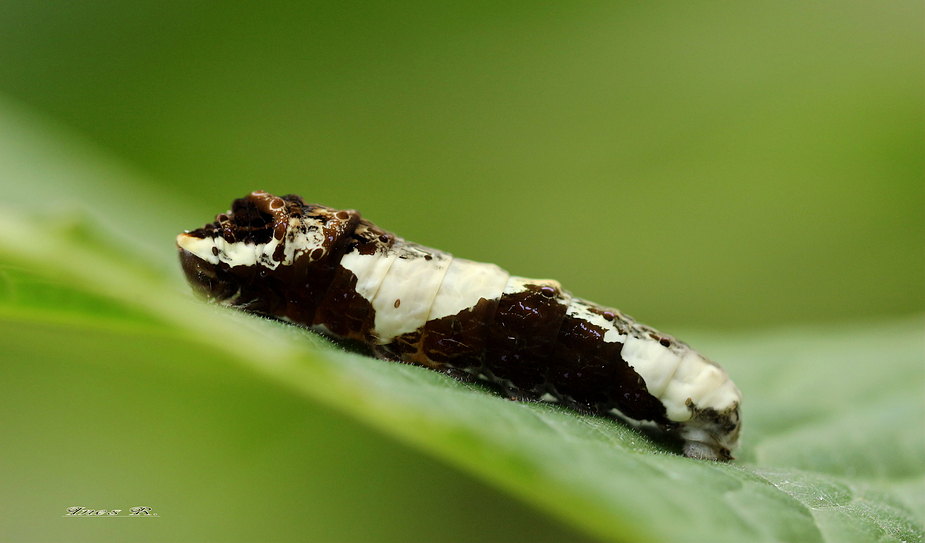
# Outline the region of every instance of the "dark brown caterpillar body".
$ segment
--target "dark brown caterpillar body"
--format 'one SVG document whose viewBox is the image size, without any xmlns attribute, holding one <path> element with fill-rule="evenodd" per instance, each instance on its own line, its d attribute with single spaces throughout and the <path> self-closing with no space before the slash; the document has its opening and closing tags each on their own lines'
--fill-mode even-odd
<svg viewBox="0 0 925 543">
<path fill-rule="evenodd" d="M 740 431 L 739 392 L 724 370 L 684 344 L 620 313 L 574 297 L 554 281 L 515 277 L 495 265 L 469 261 L 406 241 L 371 224 L 353 210 L 342 211 L 306 203 L 299 196 L 276 197 L 261 191 L 232 203 L 232 209 L 204 227 L 178 236 L 177 242 L 184 270 L 193 288 L 215 302 L 296 323 L 337 338 L 362 341 L 379 356 L 421 365 L 462 378 L 482 378 L 501 387 L 511 398 L 558 401 L 575 409 L 610 416 L 616 411 L 632 422 L 649 421 L 685 439 L 685 455 L 728 460 Z"/>
</svg>

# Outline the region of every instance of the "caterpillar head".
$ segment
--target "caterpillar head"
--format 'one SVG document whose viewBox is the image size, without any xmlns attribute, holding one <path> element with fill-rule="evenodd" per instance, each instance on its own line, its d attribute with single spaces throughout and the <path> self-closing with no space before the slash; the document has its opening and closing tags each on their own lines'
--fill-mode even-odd
<svg viewBox="0 0 925 543">
<path fill-rule="evenodd" d="M 256 276 L 264 275 L 285 263 L 287 254 L 285 239 L 293 221 L 298 221 L 302 214 L 304 203 L 298 196 L 277 197 L 262 191 L 257 191 L 233 202 L 230 211 L 216 215 L 215 221 L 198 229 L 179 234 L 176 239 L 181 264 L 188 281 L 196 293 L 212 301 L 233 305 L 240 305 L 242 293 L 246 292 Z M 293 261 L 290 254 L 289 265 Z"/>
</svg>

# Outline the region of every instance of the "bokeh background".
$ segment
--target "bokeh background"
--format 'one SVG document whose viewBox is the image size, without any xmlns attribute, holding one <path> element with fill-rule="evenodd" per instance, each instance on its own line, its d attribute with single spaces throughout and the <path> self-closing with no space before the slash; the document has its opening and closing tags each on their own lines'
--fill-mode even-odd
<svg viewBox="0 0 925 543">
<path fill-rule="evenodd" d="M 310 201 L 362 211 L 365 217 L 409 239 L 476 260 L 496 262 L 519 275 L 556 278 L 576 295 L 618 308 L 661 329 L 730 332 L 881 319 L 921 313 L 925 308 L 925 10 L 919 0 L 882 3 L 851 1 L 748 3 L 568 2 L 133 2 L 39 2 L 6 0 L 0 4 L 0 91 L 2 98 L 77 134 L 124 161 L 158 191 L 183 200 L 174 231 L 196 228 L 252 189 L 300 194 Z M 534 522 L 535 531 L 490 532 L 498 539 L 575 536 L 554 522 L 543 524 L 498 493 L 335 415 L 232 375 L 213 390 L 190 389 L 165 369 L 145 385 L 143 396 L 111 397 L 97 407 L 165 401 L 175 407 L 162 431 L 187 437 L 208 426 L 205 444 L 165 467 L 207 462 L 209 451 L 234 444 L 218 466 L 273 465 L 274 457 L 252 443 L 299 428 L 298 436 L 278 443 L 293 456 L 314 448 L 316 472 L 296 474 L 308 485 L 324 484 L 312 506 L 336 519 L 357 496 L 338 487 L 350 466 L 369 465 L 369 456 L 343 460 L 341 440 L 354 442 L 351 451 L 375 451 L 386 460 L 352 476 L 380 501 L 403 495 L 386 510 L 357 505 L 366 523 L 389 525 L 397 510 L 412 511 L 419 496 L 446 488 L 490 526 L 493 514 Z M 36 360 L 35 386 L 51 387 L 57 405 L 44 416 L 52 420 L 138 377 L 58 374 L 54 350 Z M 285 474 L 268 468 L 269 486 L 259 487 L 260 473 L 240 475 L 221 490 L 219 470 L 210 475 L 211 496 L 240 496 L 246 487 L 296 492 Z M 368 537 L 373 529 L 338 519 L 310 534 L 317 539 Z M 79 458 L 93 458 L 98 442 L 75 433 L 44 445 L 77 449 Z M 112 457 L 128 460 L 147 438 L 122 434 Z M 258 538 L 268 532 L 241 524 L 232 532 L 202 532 Z M 458 507 L 442 504 L 434 512 L 467 527 Z M 19 331 L 22 346 L 56 332 L 30 329 Z M 267 431 L 264 422 L 291 412 L 304 413 Z M 485 533 L 474 520 L 467 531 L 445 532 L 464 539 Z M 397 495 L 390 485 L 412 471 L 417 476 Z M 258 509 L 267 514 L 280 503 L 264 497 Z M 238 413 L 241 426 L 225 427 L 228 410 Z M 244 407 L 236 408 L 235 387 L 246 387 Z M 109 340 L 81 335 L 89 350 Z M 417 535 L 440 534 L 440 519 Z M 248 504 L 224 505 L 243 517 Z M 336 479 L 322 473 L 339 461 Z M 193 408 L 202 425 L 184 417 Z"/>
<path fill-rule="evenodd" d="M 407 238 L 474 259 L 496 262 L 521 275 L 557 278 L 579 296 L 619 307 L 646 322 L 709 328 L 764 327 L 785 323 L 858 319 L 925 309 L 925 190 L 922 2 L 783 2 L 760 6 L 734 3 L 347 2 L 3 2 L 0 6 L 0 91 L 80 131 L 208 211 L 177 229 L 196 227 L 252 189 L 294 193 L 327 205 L 351 208 Z"/>
</svg>

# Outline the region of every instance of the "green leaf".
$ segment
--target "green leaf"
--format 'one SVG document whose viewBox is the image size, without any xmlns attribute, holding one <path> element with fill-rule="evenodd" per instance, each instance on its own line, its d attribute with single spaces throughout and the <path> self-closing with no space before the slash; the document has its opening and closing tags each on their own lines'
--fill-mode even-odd
<svg viewBox="0 0 925 543">
<path fill-rule="evenodd" d="M 614 421 L 577 414 L 553 405 L 510 402 L 479 386 L 461 383 L 421 368 L 385 362 L 348 352 L 300 328 L 207 306 L 194 300 L 180 278 L 172 244 L 177 220 L 191 226 L 205 221 L 178 196 L 158 192 L 99 152 L 4 104 L 0 122 L 0 174 L 5 196 L 0 217 L 0 329 L 3 359 L 0 389 L 4 451 L 0 464 L 6 518 L 4 538 L 19 539 L 125 539 L 126 532 L 102 519 L 64 519 L 45 528 L 69 506 L 114 509 L 147 504 L 164 513 L 157 519 L 110 522 L 152 522 L 132 539 L 320 539 L 570 539 L 692 541 L 922 541 L 925 512 L 925 341 L 922 317 L 849 326 L 800 328 L 737 337 L 703 336 L 693 343 L 724 363 L 744 393 L 745 432 L 739 460 L 730 465 L 690 460 Z M 321 465 L 375 466 L 358 473 L 310 471 L 313 460 Z M 408 446 L 460 471 L 448 470 L 403 448 Z M 373 505 L 352 501 L 367 491 L 379 497 Z M 282 523 L 275 511 L 291 512 Z"/>
</svg>

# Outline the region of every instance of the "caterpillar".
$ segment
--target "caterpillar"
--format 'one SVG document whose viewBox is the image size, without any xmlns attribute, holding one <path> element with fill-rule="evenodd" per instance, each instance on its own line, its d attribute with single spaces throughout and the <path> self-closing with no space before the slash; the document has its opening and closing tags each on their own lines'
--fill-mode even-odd
<svg viewBox="0 0 925 543">
<path fill-rule="evenodd" d="M 577 411 L 619 418 L 638 426 L 652 425 L 683 441 L 682 450 L 687 457 L 728 461 L 739 440 L 741 394 L 724 369 L 680 341 L 637 322 L 618 310 L 606 308 L 573 296 L 556 281 L 515 277 L 496 265 L 456 258 L 447 253 L 409 242 L 364 220 L 356 210 L 339 210 L 307 203 L 297 195 L 276 196 L 259 190 L 233 202 L 230 210 L 203 227 L 177 235 L 180 262 L 191 287 L 204 298 L 223 305 L 301 325 L 339 340 L 354 340 L 369 346 L 377 357 L 424 366 L 463 380 L 483 380 L 497 386 L 509 399 L 558 402 Z"/>
</svg>

